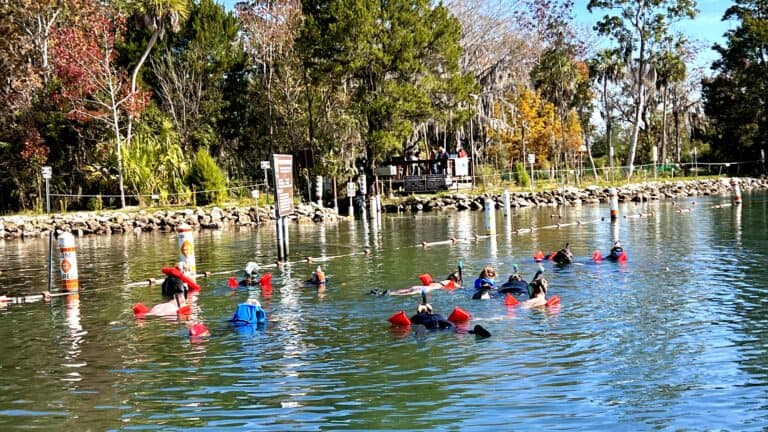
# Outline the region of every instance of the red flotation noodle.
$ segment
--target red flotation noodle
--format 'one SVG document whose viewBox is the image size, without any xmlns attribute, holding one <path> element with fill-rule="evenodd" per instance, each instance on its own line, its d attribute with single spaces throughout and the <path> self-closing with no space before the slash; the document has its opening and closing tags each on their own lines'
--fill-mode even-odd
<svg viewBox="0 0 768 432">
<path fill-rule="evenodd" d="M 387 319 L 392 325 L 399 326 L 410 326 L 411 322 L 403 310 L 397 312 Z"/>
<path fill-rule="evenodd" d="M 457 306 L 454 309 L 448 317 L 448 320 L 454 323 L 458 323 L 468 321 L 472 315 L 470 313 L 462 309 Z"/>
<path fill-rule="evenodd" d="M 164 274 L 177 277 L 187 284 L 191 292 L 200 291 L 201 287 L 192 279 L 177 268 L 173 267 L 165 267 L 161 269 Z"/>
<path fill-rule="evenodd" d="M 560 296 L 558 295 L 559 296 L 554 296 L 548 300 L 546 301 L 545 306 L 549 307 L 557 305 L 561 304 L 560 303 Z"/>
<path fill-rule="evenodd" d="M 235 277 L 230 277 L 228 281 L 228 287 L 230 288 L 234 288 L 238 287 L 239 284 Z"/>
<path fill-rule="evenodd" d="M 595 250 L 592 256 L 592 260 L 595 262 L 602 262 L 603 258 L 600 252 Z"/>
<path fill-rule="evenodd" d="M 427 273 L 419 275 L 419 279 L 420 279 L 423 285 L 427 286 L 434 282 L 432 276 Z"/>
<path fill-rule="evenodd" d="M 508 292 L 505 297 L 505 299 L 504 304 L 508 306 L 515 306 L 519 305 L 519 301 L 512 295 Z"/>
<path fill-rule="evenodd" d="M 144 304 L 139 302 L 134 305 L 133 310 L 135 316 L 139 317 L 143 317 L 149 310 Z"/>
</svg>

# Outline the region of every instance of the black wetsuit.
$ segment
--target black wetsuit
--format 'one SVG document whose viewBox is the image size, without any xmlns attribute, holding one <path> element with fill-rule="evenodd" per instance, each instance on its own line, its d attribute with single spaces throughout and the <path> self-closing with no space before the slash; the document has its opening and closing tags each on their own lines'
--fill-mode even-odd
<svg viewBox="0 0 768 432">
<path fill-rule="evenodd" d="M 454 324 L 449 321 L 438 314 L 430 314 L 426 312 L 420 312 L 410 318 L 411 324 L 420 324 L 430 330 L 446 329 L 453 328 Z"/>
<path fill-rule="evenodd" d="M 517 280 L 510 280 L 502 285 L 499 290 L 499 292 L 504 294 L 508 293 L 519 294 L 527 294 L 528 290 L 527 291 L 528 284 L 525 280 L 519 279 Z"/>
</svg>

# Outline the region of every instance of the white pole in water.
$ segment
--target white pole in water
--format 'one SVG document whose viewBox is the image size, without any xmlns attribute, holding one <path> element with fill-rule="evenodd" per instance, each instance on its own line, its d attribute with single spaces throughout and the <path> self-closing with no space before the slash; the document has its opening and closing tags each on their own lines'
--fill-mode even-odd
<svg viewBox="0 0 768 432">
<path fill-rule="evenodd" d="M 62 286 L 65 291 L 78 291 L 79 287 L 78 273 L 76 252 L 75 239 L 73 235 L 68 232 L 64 232 L 58 237 L 58 241 Z"/>
<path fill-rule="evenodd" d="M 732 179 L 733 191 L 733 203 L 736 204 L 741 204 L 742 200 L 741 191 L 739 183 L 736 179 Z"/>
<path fill-rule="evenodd" d="M 505 190 L 503 194 L 504 212 L 504 213 L 506 217 L 510 217 L 511 215 L 511 193 L 507 190 Z"/>
<path fill-rule="evenodd" d="M 48 253 L 48 292 L 51 292 L 52 288 L 53 272 L 52 264 L 53 258 L 53 232 L 56 227 L 52 226 L 49 232 Z M 52 168 L 49 166 L 44 166 L 41 170 L 41 174 L 45 180 L 46 192 L 46 213 L 50 216 L 50 197 L 49 180 L 52 175 Z"/>
<path fill-rule="evenodd" d="M 486 197 L 484 203 L 485 222 L 486 234 L 492 236 L 496 234 L 495 211 L 495 204 L 493 199 L 489 197 Z"/>
<path fill-rule="evenodd" d="M 617 221 L 619 216 L 618 205 L 618 198 L 617 191 L 614 187 L 609 189 L 610 201 L 610 218 L 612 223 Z"/>
<path fill-rule="evenodd" d="M 317 203 L 322 209 L 323 205 L 323 201 L 322 197 L 323 193 L 323 185 L 324 187 L 323 180 L 324 182 L 323 176 L 319 175 L 317 175 L 315 180 L 316 184 L 316 195 Z"/>
<path fill-rule="evenodd" d="M 180 257 L 180 261 L 184 264 L 184 270 L 185 274 L 194 280 L 196 277 L 197 272 L 196 267 L 194 241 L 192 227 L 186 223 L 182 223 L 177 228 Z"/>
</svg>

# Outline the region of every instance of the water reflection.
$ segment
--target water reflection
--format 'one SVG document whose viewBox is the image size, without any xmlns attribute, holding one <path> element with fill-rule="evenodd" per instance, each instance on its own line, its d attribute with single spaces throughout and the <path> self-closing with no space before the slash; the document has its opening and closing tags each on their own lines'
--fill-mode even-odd
<svg viewBox="0 0 768 432">
<path fill-rule="evenodd" d="M 114 279 L 143 280 L 175 255 L 175 239 L 165 235 L 118 236 L 80 239 L 81 277 L 86 288 L 78 302 L 13 306 L 0 316 L 9 325 L 0 325 L 0 426 L 3 430 L 66 429 L 66 418 L 78 419 L 74 429 L 326 430 L 477 430 L 714 429 L 735 430 L 760 429 L 766 416 L 768 320 L 763 312 L 768 284 L 765 195 L 751 195 L 741 210 L 711 208 L 706 197 L 699 198 L 695 210 L 681 215 L 668 203 L 642 203 L 623 212 L 656 212 L 656 216 L 599 222 L 608 209 L 600 206 L 563 207 L 555 220 L 553 208 L 514 210 L 496 237 L 473 240 L 483 230 L 483 212 L 429 213 L 383 218 L 377 228 L 371 218 L 318 227 L 291 226 L 296 260 L 274 270 L 274 288 L 227 289 L 228 269 L 241 269 L 248 260 L 274 262 L 274 229 L 196 232 L 198 266 L 223 272 L 200 283 L 204 286 L 192 321 L 207 323 L 213 336 L 199 341 L 189 337 L 186 323 L 177 319 L 134 321 L 129 307 L 137 301 L 159 301 L 159 290 L 143 285 L 122 286 Z M 385 319 L 399 309 L 413 312 L 419 297 L 369 296 L 371 288 L 394 289 L 414 285 L 422 272 L 443 275 L 461 259 L 469 282 L 486 262 L 495 265 L 501 277 L 508 275 L 515 261 L 529 278 L 537 268 L 530 256 L 535 249 L 549 251 L 571 241 L 578 264 L 562 268 L 543 262 L 552 293 L 562 295 L 561 307 L 541 310 L 510 308 L 496 301 L 472 301 L 470 290 L 432 291 L 428 301 L 446 316 L 456 305 L 466 310 L 494 335 L 485 341 L 466 334 L 391 327 Z M 44 272 L 45 240 L 0 246 L 7 267 L 19 272 L 1 274 L 3 287 L 20 291 Z M 257 297 L 268 314 L 268 325 L 239 335 L 227 322 L 237 304 Z M 619 236 L 630 252 L 627 265 L 588 262 L 594 248 L 604 250 Z M 316 265 L 302 260 L 307 256 L 320 257 L 332 278 L 325 291 L 300 286 Z M 563 226 L 516 234 L 516 228 L 557 224 Z M 361 253 L 366 245 L 375 251 L 368 257 Z M 420 248 L 420 242 L 441 242 Z"/>
</svg>

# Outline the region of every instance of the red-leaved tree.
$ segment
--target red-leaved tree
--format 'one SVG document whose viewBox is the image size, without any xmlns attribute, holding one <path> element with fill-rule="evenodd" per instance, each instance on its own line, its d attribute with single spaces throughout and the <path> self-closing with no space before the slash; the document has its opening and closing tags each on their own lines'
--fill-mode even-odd
<svg viewBox="0 0 768 432">
<path fill-rule="evenodd" d="M 77 23 L 56 29 L 54 36 L 54 56 L 55 72 L 61 83 L 61 87 L 56 97 L 69 105 L 68 117 L 79 122 L 101 122 L 109 128 L 114 136 L 116 146 L 117 164 L 122 208 L 126 206 L 124 189 L 122 147 L 124 141 L 123 132 L 128 118 L 141 112 L 148 105 L 150 94 L 146 92 L 131 92 L 128 72 L 116 65 L 115 61 L 118 54 L 115 48 L 115 44 L 121 36 L 125 25 L 124 17 L 96 1 L 90 1 L 80 12 L 82 19 L 73 21 Z"/>
</svg>

